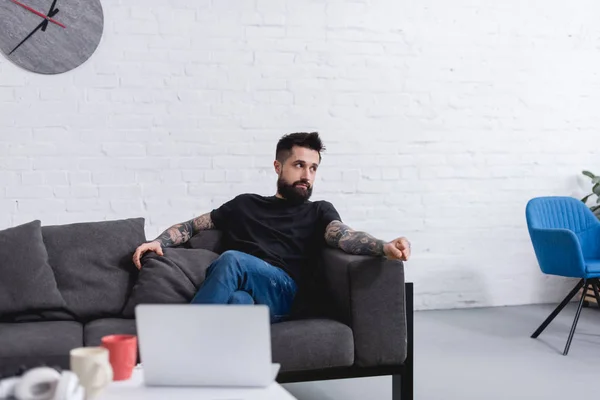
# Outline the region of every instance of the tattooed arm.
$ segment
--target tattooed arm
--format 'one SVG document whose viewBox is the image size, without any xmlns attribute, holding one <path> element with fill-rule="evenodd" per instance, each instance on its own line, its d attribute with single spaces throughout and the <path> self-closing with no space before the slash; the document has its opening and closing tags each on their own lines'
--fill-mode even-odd
<svg viewBox="0 0 600 400">
<path fill-rule="evenodd" d="M 200 231 L 204 230 L 215 229 L 209 212 L 196 218 L 173 226 L 166 230 L 153 241 L 141 244 L 136 250 L 133 255 L 133 264 L 139 269 L 142 267 L 141 262 L 141 258 L 146 252 L 151 251 L 156 253 L 163 257 L 162 247 L 172 247 L 187 242 L 192 236 Z"/>
<path fill-rule="evenodd" d="M 210 213 L 207 213 L 185 222 L 174 225 L 166 230 L 157 237 L 154 241 L 160 243 L 162 247 L 170 247 L 179 245 L 188 241 L 192 236 L 201 231 L 204 230 L 214 229 L 214 225 L 211 219 Z"/>
<path fill-rule="evenodd" d="M 325 237 L 326 241 L 330 246 L 339 248 L 350 254 L 365 255 L 382 256 L 384 255 L 383 250 L 385 242 L 374 237 L 364 232 L 358 232 L 352 229 L 348 226 L 339 221 L 333 221 L 326 227 Z"/>
<path fill-rule="evenodd" d="M 365 232 L 356 231 L 339 221 L 333 221 L 326 227 L 325 237 L 326 243 L 332 247 L 338 248 L 350 254 L 361 255 L 380 256 L 407 261 L 410 256 L 410 244 L 406 238 L 399 238 L 387 243 L 385 241 L 377 239 L 369 234 Z"/>
</svg>

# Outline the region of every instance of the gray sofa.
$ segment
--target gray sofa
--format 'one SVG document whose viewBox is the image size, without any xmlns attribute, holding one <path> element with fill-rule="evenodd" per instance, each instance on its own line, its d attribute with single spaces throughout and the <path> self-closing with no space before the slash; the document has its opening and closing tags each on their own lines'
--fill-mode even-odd
<svg viewBox="0 0 600 400">
<path fill-rule="evenodd" d="M 183 246 L 165 249 L 163 257 L 150 252 L 142 258 L 143 268 L 139 272 L 132 264 L 131 257 L 136 247 L 146 241 L 143 218 L 46 226 L 37 221 L 0 231 L 0 371 L 0 375 L 9 376 L 25 369 L 44 364 L 68 368 L 69 350 L 76 347 L 99 345 L 102 336 L 117 333 L 135 333 L 134 308 L 141 303 L 188 303 L 203 280 L 207 266 L 224 250 L 220 231 L 205 231 L 195 236 Z M 309 284 L 299 293 L 291 320 L 272 325 L 272 341 L 273 361 L 283 365 L 278 379 L 280 383 L 384 375 L 392 375 L 394 399 L 413 399 L 412 310 L 412 284 L 405 282 L 402 262 L 362 256 L 352 256 L 335 249 L 324 248 Z"/>
</svg>

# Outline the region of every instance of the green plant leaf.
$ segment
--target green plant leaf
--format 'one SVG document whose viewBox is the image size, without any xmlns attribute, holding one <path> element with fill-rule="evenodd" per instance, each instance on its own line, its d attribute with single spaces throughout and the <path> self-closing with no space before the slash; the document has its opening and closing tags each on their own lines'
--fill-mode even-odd
<svg viewBox="0 0 600 400">
<path fill-rule="evenodd" d="M 589 197 L 591 197 L 593 194 L 594 193 L 590 194 L 581 199 L 582 202 L 585 203 L 588 201 Z M 597 198 L 600 200 L 600 197 Z"/>
<path fill-rule="evenodd" d="M 589 171 L 585 170 L 581 172 L 583 173 L 582 174 L 589 177 L 589 178 L 594 179 L 596 176 L 592 173 Z"/>
<path fill-rule="evenodd" d="M 596 195 L 600 196 L 600 183 L 598 183 L 594 185 L 592 190 Z"/>
</svg>

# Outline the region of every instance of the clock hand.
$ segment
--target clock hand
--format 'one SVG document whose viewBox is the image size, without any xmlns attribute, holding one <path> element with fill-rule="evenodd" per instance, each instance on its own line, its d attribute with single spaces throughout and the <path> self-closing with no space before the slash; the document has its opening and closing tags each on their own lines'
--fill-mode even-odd
<svg viewBox="0 0 600 400">
<path fill-rule="evenodd" d="M 48 25 L 48 19 L 46 19 L 38 25 L 31 33 L 12 50 L 9 54 L 10 55 L 15 51 L 26 41 L 36 32 L 41 28 L 44 32 Z M 49 17 L 53 17 L 55 15 L 59 12 L 59 9 L 54 9 L 51 13 L 50 11 Z"/>
<path fill-rule="evenodd" d="M 59 11 L 58 7 L 57 9 L 55 9 L 48 14 L 49 17 L 52 17 L 56 15 Z M 48 20 L 46 19 L 42 28 L 42 32 L 43 30 L 45 32 L 48 26 Z"/>
<path fill-rule="evenodd" d="M 48 10 L 48 15 L 50 15 L 52 13 L 55 8 L 57 1 L 58 0 L 54 0 L 49 11 Z"/>
<path fill-rule="evenodd" d="M 66 26 L 46 15 L 22 3 L 17 0 L 10 0 L 14 3 L 41 17 L 42 18 L 62 27 L 62 28 L 66 28 Z"/>
<path fill-rule="evenodd" d="M 47 15 L 50 17 L 53 17 L 53 11 L 56 5 L 57 0 L 54 0 Z M 42 28 L 42 31 L 45 32 L 48 26 L 48 20 L 46 20 Z"/>
<path fill-rule="evenodd" d="M 46 21 L 43 21 L 26 37 L 9 53 L 9 56 L 15 51 L 41 28 L 43 28 L 42 27 Z"/>
</svg>

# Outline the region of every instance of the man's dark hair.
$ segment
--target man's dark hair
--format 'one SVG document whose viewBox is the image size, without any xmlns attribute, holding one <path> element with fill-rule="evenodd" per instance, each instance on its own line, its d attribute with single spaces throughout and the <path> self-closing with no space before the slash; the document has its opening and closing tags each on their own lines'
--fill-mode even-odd
<svg viewBox="0 0 600 400">
<path fill-rule="evenodd" d="M 278 142 L 276 149 L 276 158 L 280 163 L 284 164 L 287 159 L 291 156 L 293 146 L 298 146 L 308 148 L 319 152 L 319 162 L 321 159 L 321 151 L 325 151 L 325 147 L 320 138 L 318 132 L 298 132 L 285 135 Z"/>
</svg>

